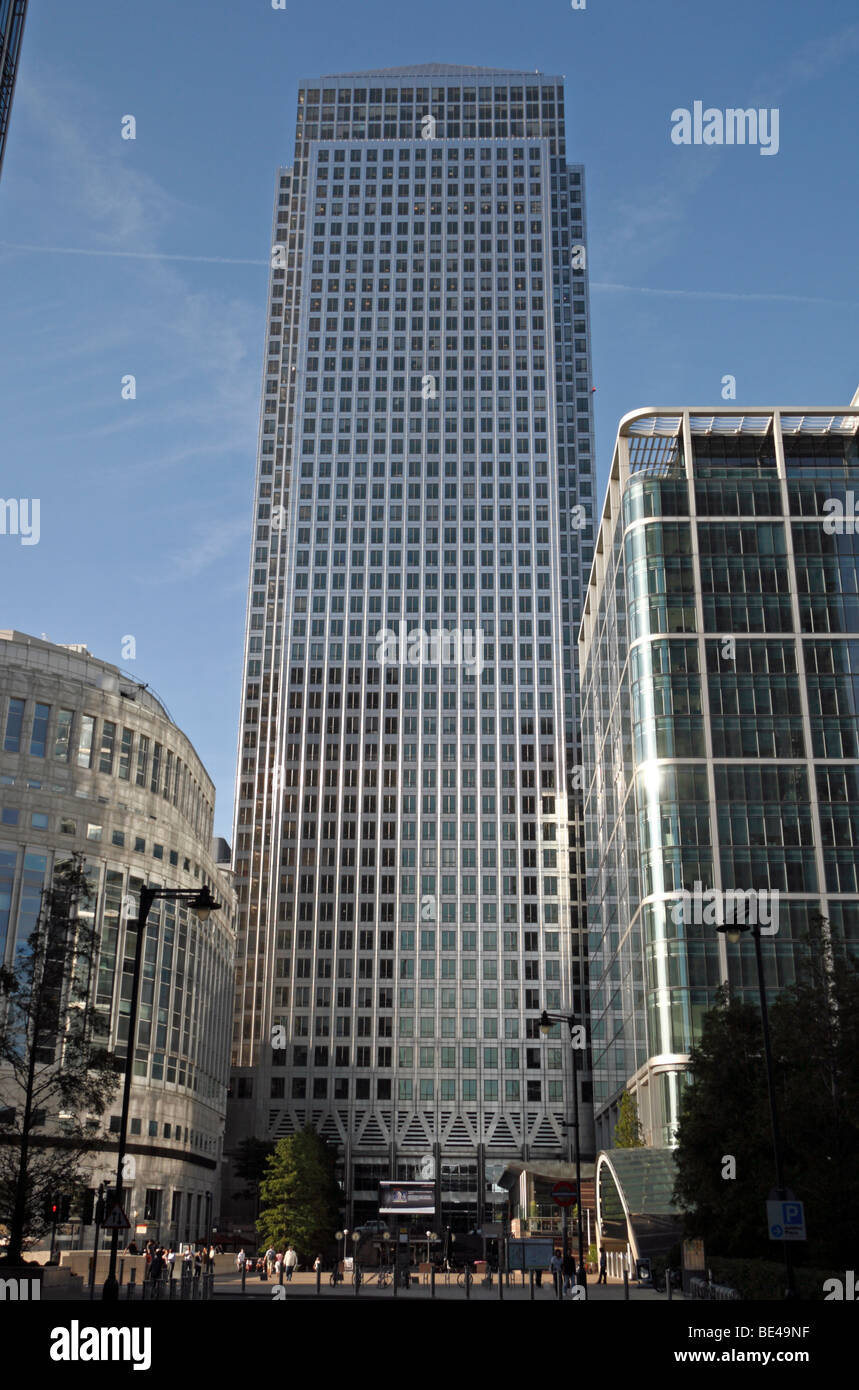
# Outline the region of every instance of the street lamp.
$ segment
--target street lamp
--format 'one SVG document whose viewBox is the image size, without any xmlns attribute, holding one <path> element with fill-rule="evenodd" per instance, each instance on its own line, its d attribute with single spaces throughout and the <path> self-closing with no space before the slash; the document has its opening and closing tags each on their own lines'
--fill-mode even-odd
<svg viewBox="0 0 859 1390">
<path fill-rule="evenodd" d="M 336 1232 L 335 1237 L 337 1241 L 343 1240 L 343 1252 L 342 1257 L 345 1269 L 346 1251 L 346 1242 L 349 1235 L 349 1229 L 344 1227 L 343 1230 Z"/>
<path fill-rule="evenodd" d="M 781 1136 L 775 1094 L 774 1076 L 761 944 L 761 934 L 759 923 L 733 922 L 717 924 L 717 931 L 722 934 L 733 944 L 737 944 L 744 932 L 750 931 L 754 942 L 769 1105 L 778 1201 L 787 1200 L 784 1178 Z M 786 1239 L 783 1243 L 787 1289 L 786 1298 L 796 1298 L 795 1278 L 790 1244 Z"/>
<path fill-rule="evenodd" d="M 584 1297 L 588 1299 L 587 1273 L 584 1252 L 584 1227 L 582 1207 L 582 1198 L 578 1088 L 578 1068 L 575 1030 L 577 1026 L 575 1014 L 550 1013 L 544 1010 L 540 1019 L 540 1030 L 544 1037 L 550 1033 L 553 1025 L 558 1022 L 566 1023 L 569 1031 L 572 1057 L 575 1143 L 575 1159 L 578 1214 L 578 1282 L 585 1290 Z M 564 1252 L 566 1255 L 566 1239 Z"/>
<path fill-rule="evenodd" d="M 427 1243 L 427 1263 L 429 1264 L 431 1260 L 431 1255 L 430 1248 L 432 1243 L 436 1242 L 438 1238 L 435 1232 L 431 1231 L 427 1231 L 425 1232 Z"/>
<path fill-rule="evenodd" d="M 116 1206 L 121 1205 L 122 1187 L 136 1037 L 143 944 L 147 919 L 155 899 L 187 900 L 189 906 L 202 922 L 207 921 L 212 911 L 220 908 L 205 884 L 199 889 L 175 889 L 156 887 L 144 884 L 140 891 L 136 924 L 136 940 L 131 992 L 129 1023 L 118 1147 L 116 1185 Z M 119 1287 L 116 1272 L 120 1229 L 112 1227 L 109 1269 L 102 1291 L 102 1301 L 118 1301 Z"/>
</svg>

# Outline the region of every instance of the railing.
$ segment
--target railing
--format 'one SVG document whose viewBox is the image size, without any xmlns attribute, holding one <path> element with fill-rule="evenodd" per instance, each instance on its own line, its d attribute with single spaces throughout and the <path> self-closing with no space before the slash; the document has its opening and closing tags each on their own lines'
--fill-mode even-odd
<svg viewBox="0 0 859 1390">
<path fill-rule="evenodd" d="M 214 1272 L 193 1273 L 190 1270 L 187 1274 L 183 1268 L 178 1277 L 173 1273 L 165 1273 L 158 1278 L 146 1278 L 138 1284 L 135 1270 L 131 1270 L 131 1278 L 124 1288 L 124 1295 L 127 1300 L 156 1301 L 207 1301 L 212 1298 L 214 1286 Z"/>
<path fill-rule="evenodd" d="M 693 1299 L 712 1301 L 735 1301 L 740 1299 L 740 1295 L 737 1290 L 725 1285 L 716 1284 L 700 1277 L 694 1277 L 689 1280 L 689 1296 Z"/>
</svg>

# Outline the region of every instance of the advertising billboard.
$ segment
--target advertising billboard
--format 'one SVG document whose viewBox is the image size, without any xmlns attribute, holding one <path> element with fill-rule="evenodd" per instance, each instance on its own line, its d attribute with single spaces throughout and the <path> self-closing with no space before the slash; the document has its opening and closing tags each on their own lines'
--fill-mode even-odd
<svg viewBox="0 0 859 1390">
<path fill-rule="evenodd" d="M 409 1181 L 403 1182 L 387 1181 L 379 1184 L 379 1214 L 435 1214 L 435 1184 L 430 1181 Z"/>
</svg>

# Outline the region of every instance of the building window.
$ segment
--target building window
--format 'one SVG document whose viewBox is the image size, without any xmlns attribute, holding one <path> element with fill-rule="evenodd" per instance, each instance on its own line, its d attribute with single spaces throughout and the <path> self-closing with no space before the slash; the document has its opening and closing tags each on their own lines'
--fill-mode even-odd
<svg viewBox="0 0 859 1390">
<path fill-rule="evenodd" d="M 82 768 L 90 768 L 92 764 L 93 744 L 94 738 L 95 720 L 92 716 L 82 715 L 80 723 L 80 732 L 77 757 L 77 765 Z"/>
<path fill-rule="evenodd" d="M 36 703 L 30 745 L 30 755 L 43 758 L 46 756 L 47 735 L 50 708 L 47 704 Z"/>
<path fill-rule="evenodd" d="M 19 699 L 9 699 L 4 745 L 4 751 L 16 753 L 20 752 L 20 739 L 24 709 L 24 701 Z"/>
</svg>

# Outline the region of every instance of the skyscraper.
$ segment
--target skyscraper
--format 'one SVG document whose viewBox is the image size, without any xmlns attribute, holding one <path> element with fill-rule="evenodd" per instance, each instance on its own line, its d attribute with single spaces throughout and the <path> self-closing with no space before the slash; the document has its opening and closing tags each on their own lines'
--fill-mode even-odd
<svg viewBox="0 0 859 1390">
<path fill-rule="evenodd" d="M 20 49 L 28 0 L 0 0 L 0 173 L 1 175 L 12 102 L 17 74 Z"/>
<path fill-rule="evenodd" d="M 448 1219 L 482 1220 L 504 1159 L 566 1155 L 571 1082 L 563 1038 L 540 1041 L 539 1010 L 582 1007 L 574 647 L 584 577 L 592 555 L 592 436 L 582 168 L 565 164 L 563 83 L 537 73 L 426 65 L 303 80 L 299 89 L 294 166 L 278 173 L 234 830 L 240 929 L 228 1149 L 245 1135 L 274 1139 L 311 1124 L 340 1146 L 351 1222 L 376 1215 L 379 1179 L 431 1176 Z"/>
<path fill-rule="evenodd" d="M 590 905 L 593 1075 L 598 1139 L 609 1145 L 619 1096 L 626 1086 L 635 1094 L 647 1141 L 658 1146 L 672 1143 L 683 1079 L 703 1018 L 721 982 L 754 1003 L 758 997 L 754 945 L 748 935 L 734 945 L 716 928 L 732 920 L 760 926 L 766 988 L 774 992 L 792 983 L 814 917 L 826 918 L 832 947 L 859 952 L 859 728 L 856 691 L 859 668 L 856 499 L 859 495 L 858 410 L 636 410 L 621 422 L 585 607 L 580 642 Z"/>
</svg>

